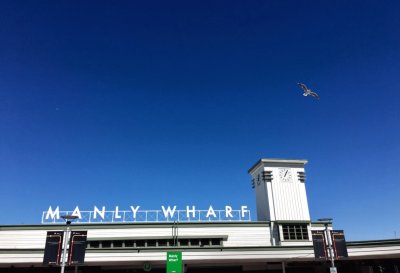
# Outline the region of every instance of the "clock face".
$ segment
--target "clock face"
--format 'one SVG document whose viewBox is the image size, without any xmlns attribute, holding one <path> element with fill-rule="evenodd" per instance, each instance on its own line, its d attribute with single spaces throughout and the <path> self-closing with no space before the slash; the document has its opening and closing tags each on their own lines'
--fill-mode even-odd
<svg viewBox="0 0 400 273">
<path fill-rule="evenodd" d="M 292 180 L 292 174 L 290 169 L 286 168 L 283 168 L 279 169 L 279 175 L 280 181 L 285 182 L 291 182 Z"/>
</svg>

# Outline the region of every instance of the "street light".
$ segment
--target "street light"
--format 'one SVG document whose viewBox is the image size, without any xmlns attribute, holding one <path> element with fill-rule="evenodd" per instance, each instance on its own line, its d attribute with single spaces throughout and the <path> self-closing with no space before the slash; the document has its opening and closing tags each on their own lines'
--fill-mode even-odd
<svg viewBox="0 0 400 273">
<path fill-rule="evenodd" d="M 331 272 L 336 272 L 336 270 L 334 262 L 334 258 L 331 241 L 331 237 L 328 229 L 328 225 L 330 224 L 332 225 L 333 218 L 321 218 L 317 220 L 319 221 L 319 222 L 324 224 L 325 227 L 326 239 L 328 243 L 329 255 L 329 257 L 331 261 Z"/>
<path fill-rule="evenodd" d="M 64 247 L 63 252 L 61 269 L 61 273 L 64 273 L 65 268 L 65 264 L 67 248 L 69 233 L 69 227 L 72 221 L 78 218 L 78 216 L 72 215 L 64 215 L 60 217 L 63 218 L 66 222 L 66 232 L 64 238 L 64 244 L 63 242 Z"/>
</svg>

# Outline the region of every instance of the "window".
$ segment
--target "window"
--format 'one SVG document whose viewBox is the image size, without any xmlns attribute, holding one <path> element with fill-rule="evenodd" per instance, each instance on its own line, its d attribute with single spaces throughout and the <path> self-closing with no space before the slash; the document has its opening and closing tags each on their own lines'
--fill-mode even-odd
<svg viewBox="0 0 400 273">
<path fill-rule="evenodd" d="M 102 241 L 102 243 L 101 247 L 104 248 L 110 248 L 111 246 L 111 241 Z"/>
<path fill-rule="evenodd" d="M 309 240 L 308 231 L 308 225 L 306 224 L 284 224 L 282 225 L 283 239 L 286 240 Z"/>
<path fill-rule="evenodd" d="M 90 247 L 93 248 L 99 248 L 100 246 L 100 242 L 98 241 L 94 241 L 90 242 Z"/>
<path fill-rule="evenodd" d="M 119 248 L 123 246 L 122 245 L 123 241 L 114 241 L 113 244 L 114 249 L 115 248 Z"/>
<path fill-rule="evenodd" d="M 175 246 L 176 242 L 173 240 L 168 240 L 168 244 L 170 248 L 171 247 Z"/>
<path fill-rule="evenodd" d="M 220 246 L 221 244 L 221 239 L 215 238 L 216 239 L 211 239 L 211 245 L 214 246 Z"/>
<path fill-rule="evenodd" d="M 202 247 L 211 245 L 210 244 L 210 240 L 208 239 L 201 239 L 200 242 L 200 246 Z"/>
<path fill-rule="evenodd" d="M 200 240 L 198 239 L 191 239 L 190 242 L 190 246 L 199 246 L 200 244 Z"/>
<path fill-rule="evenodd" d="M 145 248 L 149 247 L 151 248 L 155 247 L 166 248 L 178 246 L 185 247 L 216 247 L 222 245 L 223 238 L 178 238 L 175 242 L 171 239 L 136 239 L 106 240 L 101 240 L 87 241 L 87 248 L 102 248 L 106 249 L 117 248 Z"/>
<path fill-rule="evenodd" d="M 168 243 L 168 241 L 166 240 L 161 240 L 163 239 L 159 240 L 158 241 L 158 247 L 167 247 Z"/>
<path fill-rule="evenodd" d="M 156 246 L 156 242 L 158 241 L 154 240 L 147 240 L 147 246 L 150 247 L 155 247 Z"/>
</svg>

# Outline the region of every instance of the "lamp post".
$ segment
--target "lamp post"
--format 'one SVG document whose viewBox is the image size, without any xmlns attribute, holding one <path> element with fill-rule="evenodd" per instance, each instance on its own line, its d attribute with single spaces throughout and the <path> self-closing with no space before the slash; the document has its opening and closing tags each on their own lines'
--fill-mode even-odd
<svg viewBox="0 0 400 273">
<path fill-rule="evenodd" d="M 64 273 L 65 267 L 65 262 L 66 258 L 67 248 L 69 233 L 69 227 L 72 221 L 78 218 L 78 216 L 72 215 L 65 215 L 61 216 L 66 222 L 66 232 L 64 238 L 64 242 L 63 244 L 64 246 L 62 258 L 61 273 Z"/>
<path fill-rule="evenodd" d="M 328 229 L 328 225 L 331 224 L 333 219 L 331 218 L 322 218 L 317 220 L 319 221 L 319 222 L 324 224 L 325 228 L 326 238 L 327 242 L 328 242 L 329 256 L 331 263 L 331 271 L 329 272 L 337 272 L 335 267 L 334 260 L 333 250 L 332 248 L 331 237 Z"/>
</svg>

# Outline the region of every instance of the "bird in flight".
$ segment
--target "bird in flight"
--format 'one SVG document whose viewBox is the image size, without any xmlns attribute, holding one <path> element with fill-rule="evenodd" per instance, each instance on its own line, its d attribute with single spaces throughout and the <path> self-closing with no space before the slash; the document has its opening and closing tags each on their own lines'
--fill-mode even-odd
<svg viewBox="0 0 400 273">
<path fill-rule="evenodd" d="M 306 85 L 302 83 L 297 83 L 302 90 L 304 91 L 303 96 L 307 96 L 310 95 L 319 100 L 319 98 L 320 98 L 318 94 L 309 89 L 308 89 Z"/>
</svg>

